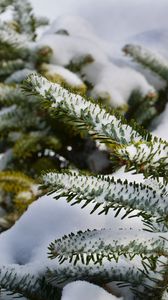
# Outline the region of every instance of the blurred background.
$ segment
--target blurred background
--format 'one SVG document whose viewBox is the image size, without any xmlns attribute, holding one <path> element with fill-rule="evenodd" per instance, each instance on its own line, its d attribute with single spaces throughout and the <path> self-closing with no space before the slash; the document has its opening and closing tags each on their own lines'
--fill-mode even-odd
<svg viewBox="0 0 168 300">
<path fill-rule="evenodd" d="M 81 1 L 75 0 L 31 0 L 36 13 L 43 16 L 48 16 L 52 20 L 56 19 L 58 16 L 66 14 L 82 16 L 92 24 L 98 34 L 108 40 L 113 41 L 124 39 L 147 30 L 160 29 L 166 29 L 168 25 L 167 11 L 168 11 L 168 0 L 125 0 L 79 0 Z"/>
</svg>

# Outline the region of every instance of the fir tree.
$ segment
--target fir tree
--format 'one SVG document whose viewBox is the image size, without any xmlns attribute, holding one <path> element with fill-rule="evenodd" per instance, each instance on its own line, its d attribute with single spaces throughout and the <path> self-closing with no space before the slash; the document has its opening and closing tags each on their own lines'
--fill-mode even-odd
<svg viewBox="0 0 168 300">
<path fill-rule="evenodd" d="M 43 176 L 43 182 L 44 188 L 53 193 L 56 199 L 65 196 L 70 203 L 77 204 L 84 200 L 84 207 L 91 202 L 96 203 L 92 212 L 101 207 L 100 213 L 108 213 L 109 209 L 114 209 L 117 216 L 125 210 L 124 217 L 136 210 L 136 215 L 143 218 L 146 231 L 133 229 L 129 238 L 127 236 L 129 230 L 106 229 L 72 233 L 54 241 L 49 246 L 49 258 L 54 259 L 58 258 L 61 267 L 55 269 L 51 268 L 43 275 L 50 284 L 49 290 L 52 291 L 52 285 L 56 286 L 68 280 L 83 279 L 99 283 L 105 283 L 111 281 L 120 281 L 131 284 L 135 294 L 135 299 L 164 299 L 167 288 L 167 173 L 167 156 L 168 146 L 167 142 L 158 139 L 134 124 L 129 125 L 123 118 L 88 100 L 79 95 L 74 94 L 62 88 L 57 84 L 53 84 L 38 75 L 32 74 L 25 83 L 25 90 L 40 96 L 42 101 L 50 108 L 51 112 L 66 117 L 67 122 L 73 123 L 82 130 L 87 130 L 91 136 L 104 142 L 111 148 L 112 159 L 116 158 L 119 164 L 126 165 L 127 169 L 133 169 L 138 173 L 144 173 L 145 177 L 154 178 L 149 182 L 141 184 L 119 180 L 105 176 L 95 176 L 72 173 L 47 172 Z M 12 277 L 16 272 L 13 291 L 20 291 L 23 295 L 27 295 L 21 287 L 17 278 L 18 274 L 16 270 L 10 272 Z M 10 279 L 8 285 L 4 284 L 3 288 L 9 288 Z M 55 291 L 54 300 L 60 292 Z M 153 185 L 152 180 L 160 180 Z M 30 299 L 33 299 L 33 295 L 29 294 Z M 67 260 L 69 265 L 65 264 Z"/>
<path fill-rule="evenodd" d="M 28 203 L 45 193 L 50 192 L 58 200 L 62 195 L 73 205 L 84 202 L 83 209 L 91 202 L 95 204 L 92 213 L 99 209 L 101 213 L 107 214 L 111 208 L 116 212 L 116 217 L 123 213 L 123 218 L 135 212 L 136 216 L 143 219 L 145 231 L 132 229 L 131 235 L 127 238 L 128 230 L 98 229 L 69 234 L 49 243 L 49 258 L 59 261 L 60 265 L 56 267 L 49 263 L 47 269 L 41 268 L 39 272 L 34 275 L 30 265 L 27 270 L 22 266 L 3 266 L 0 270 L 0 287 L 14 293 L 18 293 L 31 300 L 60 299 L 62 286 L 68 281 L 83 279 L 99 284 L 117 281 L 131 285 L 136 299 L 149 299 L 164 300 L 167 296 L 168 281 L 167 270 L 168 241 L 167 230 L 168 225 L 167 206 L 168 191 L 167 187 L 168 173 L 168 143 L 156 137 L 133 122 L 129 122 L 120 114 L 80 94 L 79 90 L 73 92 L 50 80 L 62 83 L 62 78 L 53 75 L 49 67 L 52 50 L 47 46 L 43 48 L 36 47 L 36 35 L 35 28 L 44 21 L 36 19 L 28 2 L 23 5 L 21 1 L 2 1 L 1 12 L 9 5 L 13 6 L 15 12 L 12 24 L 2 24 L 0 33 L 1 45 L 0 52 L 2 56 L 1 80 L 2 84 L 1 93 L 0 134 L 1 132 L 2 158 L 4 171 L 0 173 L 0 184 L 5 192 L 16 194 L 15 201 L 24 206 L 24 197 Z M 140 183 L 124 181 L 103 175 L 84 174 L 72 171 L 60 172 L 61 166 L 61 160 L 53 164 L 51 153 L 65 156 L 64 147 L 68 145 L 72 137 L 70 127 L 74 128 L 88 139 L 88 135 L 99 143 L 105 143 L 108 149 L 112 167 L 116 169 L 125 166 L 126 171 L 132 170 L 137 174 L 141 173 L 150 180 Z M 167 63 L 161 59 L 152 55 L 150 51 L 136 46 L 126 46 L 123 50 L 146 67 L 155 72 L 167 82 Z M 149 107 L 149 116 L 141 110 L 140 123 L 145 123 L 158 114 L 156 98 L 148 94 L 148 98 L 153 99 L 145 107 Z M 55 127 L 55 118 L 63 119 L 66 125 L 60 124 L 60 129 L 66 133 L 70 131 L 70 136 L 67 144 Z M 77 68 L 78 73 L 87 60 L 81 58 L 79 63 L 71 62 L 71 68 Z M 39 189 L 38 175 L 43 168 L 51 171 L 44 171 L 42 178 L 43 189 Z M 145 105 L 144 98 L 139 94 L 138 103 Z M 27 74 L 32 73 L 22 87 L 21 83 Z M 35 70 L 47 76 L 49 80 L 33 72 Z M 131 98 L 132 103 L 137 103 L 137 98 Z M 89 63 L 93 62 L 89 57 Z"/>
<path fill-rule="evenodd" d="M 94 142 L 89 138 L 87 134 L 81 134 L 69 126 L 66 125 L 64 120 L 57 120 L 54 116 L 49 113 L 48 109 L 41 106 L 39 98 L 33 95 L 25 95 L 22 90 L 22 82 L 30 73 L 37 72 L 42 74 L 50 80 L 58 83 L 78 93 L 85 93 L 87 88 L 77 74 L 73 73 L 67 68 L 51 64 L 50 60 L 52 55 L 53 50 L 47 45 L 40 45 L 36 39 L 38 27 L 47 24 L 46 18 L 37 18 L 34 14 L 29 1 L 25 1 L 13 0 L 0 3 L 1 7 L 1 13 L 8 9 L 12 9 L 13 14 L 11 19 L 0 24 L 0 121 L 0 143 L 1 147 L 0 164 L 0 183 L 2 198 L 1 206 L 9 213 L 1 225 L 10 226 L 33 200 L 37 199 L 41 192 L 38 189 L 38 177 L 43 169 L 60 169 L 70 167 L 76 167 L 80 169 L 88 169 L 94 172 L 102 171 L 108 169 L 110 164 L 107 151 L 100 151 Z M 105 162 L 105 166 L 101 164 L 97 167 L 93 158 L 94 155 L 99 155 L 101 159 Z M 6 197 L 11 199 L 13 201 L 6 201 Z M 15 185 L 15 189 L 10 188 Z"/>
</svg>

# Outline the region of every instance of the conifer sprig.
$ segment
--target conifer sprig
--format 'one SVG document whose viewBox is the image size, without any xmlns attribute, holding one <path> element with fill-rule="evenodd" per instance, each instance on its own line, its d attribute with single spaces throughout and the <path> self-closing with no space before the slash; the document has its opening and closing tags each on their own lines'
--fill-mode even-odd
<svg viewBox="0 0 168 300">
<path fill-rule="evenodd" d="M 8 6 L 12 4 L 14 0 L 1 0 L 0 5 L 0 13 L 3 13 L 6 9 Z"/>
<path fill-rule="evenodd" d="M 8 26 L 6 24 L 5 28 L 1 29 L 0 32 L 0 51 L 1 59 L 9 59 L 7 60 L 14 59 L 19 59 L 17 58 L 23 59 L 27 58 L 27 57 L 29 53 L 28 45 L 26 37 L 27 36 L 21 35 L 14 30 Z"/>
<path fill-rule="evenodd" d="M 88 278 L 90 282 L 97 282 L 104 283 L 112 281 L 121 281 L 126 283 L 128 282 L 134 285 L 142 284 L 145 280 L 145 272 L 141 272 L 133 260 L 127 262 L 124 258 L 119 258 L 117 263 L 114 259 L 110 263 L 105 260 L 103 264 L 95 264 L 91 259 L 88 265 L 84 264 L 80 261 L 75 265 L 67 262 L 63 263 L 56 268 L 52 267 L 53 268 L 49 267 L 47 277 L 48 281 L 57 285 L 63 284 L 68 281 L 81 280 L 88 280 Z"/>
<path fill-rule="evenodd" d="M 130 215 L 134 210 L 138 210 L 140 215 L 147 219 L 151 217 L 155 217 L 167 220 L 168 207 L 167 202 L 168 198 L 167 191 L 163 188 L 157 191 L 150 186 L 140 183 L 123 181 L 119 179 L 109 178 L 105 176 L 87 176 L 69 173 L 58 173 L 50 172 L 43 175 L 44 186 L 48 188 L 52 192 L 57 192 L 54 197 L 57 199 L 62 196 L 66 196 L 68 202 L 77 203 L 85 202 L 84 207 L 90 203 L 95 203 L 95 206 L 92 211 L 93 212 L 100 207 L 101 208 L 101 212 L 108 213 L 110 208 L 115 209 L 116 215 L 121 212 L 121 208 L 125 208 L 125 215 Z"/>
<path fill-rule="evenodd" d="M 81 231 L 76 234 L 72 233 L 67 236 L 64 236 L 60 239 L 56 240 L 50 244 L 49 249 L 49 256 L 52 260 L 57 257 L 59 258 L 59 262 L 61 263 L 67 259 L 75 264 L 79 261 L 82 261 L 83 264 L 87 264 L 91 261 L 102 264 L 104 258 L 110 261 L 115 260 L 117 261 L 119 257 L 123 255 L 127 258 L 131 259 L 137 255 L 139 255 L 142 260 L 162 256 L 168 257 L 168 246 L 167 233 L 161 233 L 163 234 L 158 233 L 144 232 L 143 230 L 129 229 L 114 229 L 116 230 L 108 229 L 103 229 L 101 230 L 88 230 L 84 232 Z"/>
<path fill-rule="evenodd" d="M 126 54 L 131 56 L 135 61 L 141 64 L 145 67 L 149 69 L 160 76 L 162 78 L 168 82 L 168 61 L 163 57 L 160 54 L 153 52 L 149 49 L 142 46 L 131 44 L 127 44 L 123 49 L 123 50 Z"/>
<path fill-rule="evenodd" d="M 25 0 L 24 1 L 20 0 L 15 0 L 13 1 L 14 15 L 14 20 L 15 20 L 18 27 L 18 29 L 19 33 L 24 34 L 31 40 L 34 40 L 36 36 L 35 33 L 36 26 L 35 25 L 35 18 L 34 16 L 32 7 L 29 1 Z"/>
<path fill-rule="evenodd" d="M 129 145 L 123 145 L 119 146 L 116 150 L 116 155 L 122 159 L 126 161 L 127 169 L 128 170 L 134 170 L 138 173 L 142 173 L 147 177 L 151 177 L 149 176 L 156 178 L 163 177 L 166 183 L 168 182 L 168 142 L 162 140 L 154 137 L 151 142 L 141 142 L 133 143 Z"/>
<path fill-rule="evenodd" d="M 132 141 L 137 141 L 150 138 L 150 134 L 146 136 L 139 133 L 126 123 L 128 122 L 120 116 L 107 112 L 106 109 L 97 104 L 92 101 L 86 100 L 82 96 L 74 94 L 63 88 L 58 84 L 53 84 L 43 77 L 37 74 L 31 74 L 27 79 L 24 84 L 24 88 L 28 93 L 35 94 L 41 96 L 44 100 L 48 100 L 49 105 L 56 110 L 56 114 L 62 115 L 68 118 L 78 126 L 82 129 L 82 127 L 87 128 L 92 135 L 103 140 L 113 143 L 126 144 Z"/>
<path fill-rule="evenodd" d="M 97 104 L 85 99 L 79 95 L 76 95 L 64 89 L 57 84 L 52 84 L 46 79 L 36 74 L 30 75 L 25 83 L 24 87 L 29 93 L 33 93 L 40 96 L 45 100 L 48 100 L 49 104 L 55 112 L 55 114 L 60 115 L 74 123 L 81 129 L 83 128 L 96 138 L 100 139 L 104 142 L 113 144 L 113 153 L 119 158 L 119 164 L 127 165 L 127 169 L 133 169 L 140 173 L 144 173 L 145 176 L 162 177 L 167 178 L 168 164 L 167 165 L 168 143 L 149 134 L 141 134 L 132 126 L 128 125 L 126 121 L 123 121 L 121 117 L 118 117 L 114 114 L 108 112 Z"/>
<path fill-rule="evenodd" d="M 60 289 L 49 284 L 46 280 L 45 276 L 37 276 L 29 274 L 28 271 L 26 274 L 25 272 L 22 268 L 18 268 L 13 265 L 13 267 L 9 266 L 1 266 L 0 269 L 0 287 L 3 288 L 7 290 L 13 294 L 20 294 L 20 296 L 22 296 L 26 297 L 31 300 L 43 300 L 47 298 L 49 300 L 60 300 L 61 293 Z M 15 295 L 13 295 L 13 298 L 15 298 Z"/>
</svg>

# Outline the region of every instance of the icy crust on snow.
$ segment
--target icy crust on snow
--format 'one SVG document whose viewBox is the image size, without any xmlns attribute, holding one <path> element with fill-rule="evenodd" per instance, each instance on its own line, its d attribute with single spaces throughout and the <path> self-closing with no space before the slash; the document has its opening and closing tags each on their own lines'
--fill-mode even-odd
<svg viewBox="0 0 168 300">
<path fill-rule="evenodd" d="M 128 66 L 124 68 L 119 66 L 111 61 L 112 48 L 110 44 L 98 38 L 87 21 L 83 20 L 82 18 L 70 16 L 66 16 L 55 21 L 48 30 L 41 38 L 38 42 L 38 47 L 48 45 L 53 50 L 53 54 L 51 58 L 51 63 L 56 65 L 67 66 L 79 57 L 80 70 L 79 75 L 89 83 L 93 84 L 93 88 L 91 90 L 90 95 L 95 98 L 101 98 L 107 100 L 115 107 L 123 105 L 128 101 L 129 97 L 133 91 L 138 89 L 143 96 L 156 92 L 153 86 L 147 82 L 146 78 L 141 74 Z M 88 56 L 89 55 L 93 58 L 93 62 L 91 62 L 80 65 L 80 59 Z M 76 29 L 81 27 L 81 31 Z M 64 30 L 67 34 L 63 34 Z"/>
<path fill-rule="evenodd" d="M 66 285 L 63 290 L 62 296 L 62 300 L 87 300 L 85 299 L 90 300 L 96 299 L 99 300 L 121 300 L 124 298 L 119 298 L 112 295 L 107 292 L 102 288 L 88 282 L 82 281 L 76 281 Z"/>
</svg>

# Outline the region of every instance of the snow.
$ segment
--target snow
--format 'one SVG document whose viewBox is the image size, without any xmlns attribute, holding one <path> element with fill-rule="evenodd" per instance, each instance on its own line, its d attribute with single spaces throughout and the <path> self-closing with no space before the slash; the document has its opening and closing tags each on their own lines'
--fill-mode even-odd
<svg viewBox="0 0 168 300">
<path fill-rule="evenodd" d="M 120 129 L 120 125 L 121 121 L 113 115 L 109 114 L 105 109 L 100 107 L 100 106 L 88 101 L 79 95 L 72 93 L 61 87 L 57 84 L 53 84 L 46 79 L 39 76 L 39 75 L 34 74 L 28 78 L 34 89 L 38 94 L 52 102 L 51 106 L 55 108 L 61 103 L 63 109 L 68 110 L 70 116 L 81 118 L 81 112 L 87 114 L 88 109 L 90 111 L 91 117 L 93 132 L 110 137 L 113 141 L 117 135 L 119 141 L 124 139 L 128 144 L 132 140 L 137 141 L 142 140 L 142 136 L 134 130 L 133 131 L 132 127 L 126 124 L 122 124 L 122 135 Z M 52 91 L 52 97 L 49 96 Z M 45 92 L 49 92 L 48 94 Z"/>
<path fill-rule="evenodd" d="M 23 265 L 27 263 L 36 262 L 47 260 L 47 248 L 51 241 L 61 237 L 65 234 L 72 232 L 76 232 L 80 230 L 93 229 L 109 228 L 112 226 L 116 228 L 123 227 L 131 228 L 133 220 L 127 219 L 122 220 L 119 218 L 114 219 L 114 212 L 110 211 L 108 215 L 99 215 L 96 213 L 90 216 L 90 212 L 93 208 L 93 204 L 88 205 L 85 209 L 81 209 L 82 203 L 81 205 L 71 206 L 66 201 L 64 197 L 58 200 L 53 199 L 53 195 L 50 196 L 44 196 L 29 206 L 28 210 L 22 216 L 11 229 L 5 232 L 0 235 L 0 262 L 4 264 L 18 263 Z M 136 218 L 136 228 L 142 227 L 142 224 L 140 220 Z"/>
<path fill-rule="evenodd" d="M 127 1 L 127 3 L 117 4 L 120 1 L 106 1 L 106 6 L 102 3 L 84 1 L 79 5 L 74 1 L 65 1 L 57 2 L 57 7 L 53 10 L 53 0 L 47 0 L 39 3 L 41 8 L 49 7 L 50 13 L 53 17 L 71 8 L 72 3 L 76 5 L 76 11 L 80 10 L 81 14 L 85 16 L 87 11 L 88 19 L 91 19 L 95 25 L 96 31 L 94 31 L 91 25 L 85 20 L 80 17 L 67 16 L 56 19 L 51 26 L 42 36 L 37 45 L 50 45 L 53 51 L 51 71 L 60 73 L 71 84 L 82 84 L 82 78 L 94 84 L 91 94 L 94 98 L 110 98 L 110 102 L 114 106 L 122 105 L 126 103 L 132 91 L 139 89 L 143 95 L 156 92 L 153 84 L 156 88 L 163 86 L 163 82 L 158 82 L 156 79 L 149 76 L 139 67 L 135 67 L 145 75 L 145 77 L 132 68 L 136 65 L 130 62 L 121 55 L 120 49 L 125 43 L 132 42 L 137 42 L 146 45 L 159 52 L 165 57 L 167 57 L 167 41 L 168 31 L 161 29 L 153 29 L 159 18 L 159 26 L 167 26 L 167 2 L 162 0 L 158 3 L 150 0 L 141 2 L 141 6 L 137 1 Z M 138 218 L 120 220 L 120 217 L 114 219 L 114 212 L 111 210 L 107 216 L 94 214 L 90 215 L 93 206 L 91 204 L 83 210 L 80 205 L 70 206 L 63 197 L 57 201 L 53 199 L 53 196 L 44 196 L 32 204 L 24 214 L 11 229 L 5 232 L 0 235 L 0 263 L 9 266 L 15 265 L 20 270 L 27 272 L 28 268 L 36 273 L 44 269 L 49 264 L 56 267 L 57 263 L 49 262 L 47 255 L 47 248 L 50 242 L 58 238 L 62 237 L 62 235 L 81 230 L 91 229 L 110 228 L 117 229 L 121 227 L 134 228 L 142 228 L 142 221 Z M 87 282 L 77 281 L 66 285 L 63 290 L 62 300 L 94 299 L 101 300 L 115 300 L 123 298 L 117 298 L 100 287 Z M 93 63 L 84 66 L 81 71 L 81 79 L 76 75 L 65 69 L 65 66 L 69 64 L 74 58 L 88 55 L 89 53 L 94 59 Z M 167 140 L 168 140 L 168 104 L 166 109 L 162 115 L 158 118 L 158 124 L 153 133 Z M 142 175 L 134 175 L 130 172 L 126 173 L 122 167 L 115 175 L 117 177 L 142 182 L 144 180 Z M 16 81 L 19 81 L 32 70 L 24 70 L 14 74 Z M 62 29 L 66 30 L 70 35 L 55 34 Z M 97 31 L 104 37 L 108 38 L 111 42 L 104 41 L 97 35 Z M 152 3 L 152 14 L 148 15 L 149 10 L 143 10 Z M 143 16 L 144 12 L 146 16 L 145 22 L 137 22 Z M 131 14 L 131 21 L 129 15 L 130 7 L 128 3 L 132 5 Z M 13 77 L 9 77 L 7 82 L 13 81 Z M 3 110 L 1 116 L 9 111 Z M 126 30 L 126 23 L 130 30 Z M 32 0 L 37 5 L 38 1 Z M 127 10 L 127 18 L 124 17 Z M 96 4 L 97 10 L 93 9 Z M 106 15 L 106 22 L 103 21 L 105 17 Z M 164 298 L 167 299 L 167 293 Z M 134 26 L 135 22 L 138 26 Z"/>
<path fill-rule="evenodd" d="M 138 89 L 142 95 L 145 96 L 149 94 L 156 94 L 154 87 L 150 84 L 148 82 L 144 76 L 129 66 L 125 62 L 125 67 L 118 66 L 116 62 L 112 62 L 111 59 L 113 51 L 111 44 L 101 40 L 94 32 L 90 24 L 81 18 L 72 16 L 66 16 L 55 21 L 47 31 L 43 34 L 38 42 L 38 47 L 47 45 L 52 48 L 53 52 L 51 63 L 54 65 L 65 66 L 69 65 L 72 61 L 77 61 L 89 55 L 93 58 L 93 62 L 87 63 L 81 66 L 81 78 L 89 82 L 93 85 L 90 95 L 94 98 L 101 98 L 108 101 L 115 107 L 123 105 L 127 102 L 132 92 Z M 71 35 L 58 34 L 59 30 L 64 30 Z M 77 32 L 76 28 L 81 28 L 81 30 Z"/>
<path fill-rule="evenodd" d="M 119 298 L 112 295 L 107 292 L 102 288 L 88 282 L 82 281 L 76 281 L 66 285 L 63 290 L 62 297 L 62 299 L 60 300 L 87 300 L 85 299 L 90 300 L 96 299 L 99 300 L 121 300 L 124 298 Z"/>
<path fill-rule="evenodd" d="M 136 181 L 138 183 L 144 182 L 144 177 L 142 173 L 140 174 L 135 174 L 132 172 L 131 171 L 127 172 L 125 170 L 125 166 L 124 166 L 120 168 L 116 171 L 116 172 L 111 175 L 111 176 L 115 176 L 115 179 L 119 179 L 124 180 L 126 179 L 131 182 L 134 181 Z"/>
<path fill-rule="evenodd" d="M 126 219 L 122 220 L 118 218 L 114 220 L 114 214 L 111 210 L 107 216 L 103 215 L 98 216 L 97 214 L 90 215 L 90 212 L 94 205 L 89 205 L 86 209 L 81 209 L 81 205 L 70 206 L 63 197 L 57 201 L 53 199 L 53 196 L 44 196 L 29 206 L 28 210 L 23 215 L 10 230 L 5 232 L 0 235 L 0 260 L 1 264 L 10 267 L 14 266 L 22 274 L 29 272 L 32 274 L 36 274 L 41 272 L 45 272 L 47 267 L 56 268 L 58 264 L 55 260 L 49 260 L 47 256 L 48 249 L 47 248 L 51 241 L 61 237 L 65 234 L 72 232 L 76 232 L 80 230 L 92 229 L 106 227 L 114 227 L 113 228 L 125 227 L 129 228 L 133 226 L 138 228 L 142 227 L 141 221 L 137 217 L 135 223 L 130 219 Z"/>
<path fill-rule="evenodd" d="M 75 37 L 79 37 L 85 39 L 89 41 L 90 40 L 102 51 L 104 51 L 107 55 L 111 57 L 111 55 L 113 52 L 113 45 L 109 42 L 105 40 L 102 38 L 100 38 L 91 22 L 90 22 L 85 18 L 79 17 L 81 16 L 71 15 L 62 15 L 55 19 L 44 33 L 44 35 L 60 33 L 64 30 L 68 35 Z"/>
<path fill-rule="evenodd" d="M 81 37 L 70 36 L 57 34 L 50 34 L 46 35 L 44 34 L 39 41 L 39 46 L 43 46 L 47 45 L 52 48 L 53 52 L 53 57 L 52 55 L 51 63 L 60 65 L 65 66 L 69 64 L 73 58 L 75 58 L 81 56 L 85 56 L 90 54 L 94 59 L 102 61 L 107 61 L 107 58 L 105 53 L 100 49 L 97 46 L 91 39 L 88 39 Z"/>
<path fill-rule="evenodd" d="M 45 73 L 46 76 L 51 76 L 51 78 L 54 77 L 52 78 L 59 76 L 67 83 L 71 86 L 74 87 L 82 87 L 80 86 L 84 85 L 82 81 L 77 74 L 76 74 L 61 66 L 59 66 L 52 64 L 47 64 L 43 63 L 42 65 L 42 69 Z"/>
<path fill-rule="evenodd" d="M 5 83 L 9 83 L 8 84 L 12 83 L 16 82 L 14 83 L 19 83 L 25 79 L 26 79 L 27 76 L 31 74 L 33 74 L 31 73 L 35 70 L 24 68 L 26 69 L 24 69 L 17 71 L 16 71 L 9 76 L 5 81 Z"/>
<path fill-rule="evenodd" d="M 166 58 L 168 58 L 168 55 L 166 50 L 168 46 L 168 32 L 167 28 L 156 28 L 158 29 L 153 29 L 142 32 L 133 36 L 129 39 L 129 43 L 134 43 L 144 46 L 149 47 L 149 44 L 151 50 L 157 51 Z"/>
<path fill-rule="evenodd" d="M 91 38 L 96 38 L 96 34 L 94 29 L 90 23 L 85 19 L 79 16 L 65 15 L 61 16 L 60 16 L 52 22 L 50 27 L 43 33 L 46 34 L 54 34 L 62 30 L 66 30 L 68 35 L 79 37 L 85 37 L 86 39 Z M 78 27 L 79 30 L 77 30 L 77 25 Z M 99 41 L 101 40 L 97 38 Z"/>
<path fill-rule="evenodd" d="M 141 210 L 143 206 L 144 211 L 146 211 L 146 204 L 152 215 L 157 215 L 156 208 L 155 204 L 160 203 L 160 210 L 163 209 L 162 214 L 166 207 L 166 194 L 162 191 L 156 193 L 156 189 L 152 190 L 147 187 L 140 185 L 141 191 L 140 196 L 138 191 L 133 185 L 125 184 L 116 181 L 115 176 L 111 181 L 104 180 L 104 178 L 98 178 L 90 176 L 87 180 L 84 176 L 72 173 L 71 175 L 50 172 L 43 176 L 44 185 L 48 185 L 53 187 L 53 189 L 56 187 L 61 187 L 65 194 L 69 194 L 71 192 L 76 194 L 77 193 L 79 197 L 78 199 L 83 199 L 83 193 L 87 199 L 93 200 L 92 196 L 93 190 L 98 191 L 96 198 L 96 203 L 101 203 L 105 206 L 109 206 L 111 202 L 115 204 L 115 199 L 117 200 L 120 194 L 119 203 L 124 205 L 128 200 L 128 193 L 130 206 L 135 208 L 135 199 L 137 200 L 136 203 L 137 210 L 140 205 Z M 62 194 L 62 190 L 60 193 L 58 190 L 58 195 L 61 196 Z M 112 233 L 113 237 L 115 236 L 115 233 Z M 144 199 L 146 200 L 144 204 Z M 129 233 L 126 234 L 129 236 Z M 133 236 L 133 233 L 130 234 Z"/>
<path fill-rule="evenodd" d="M 126 39 L 139 33 L 149 30 L 163 28 L 167 28 L 168 23 L 167 16 L 168 4 L 167 0 L 154 1 L 152 0 L 141 0 L 140 2 L 137 0 L 128 0 L 124 1 L 110 0 L 101 1 L 93 0 L 58 0 L 54 4 L 53 0 L 43 0 L 43 3 L 39 0 L 32 0 L 33 7 L 34 7 L 37 14 L 48 16 L 52 20 L 57 18 L 58 16 L 70 14 L 76 15 L 85 18 L 92 24 L 96 31 L 101 37 L 111 41 L 122 40 Z"/>
<path fill-rule="evenodd" d="M 91 91 L 91 95 L 93 98 L 97 98 L 101 97 L 103 99 L 109 99 L 112 106 L 115 107 L 124 105 L 128 100 L 132 92 L 139 90 L 143 97 L 149 94 L 156 94 L 154 87 L 149 84 L 142 74 L 130 68 L 126 67 L 119 67 L 113 63 L 109 62 L 104 64 L 101 62 L 94 62 L 85 66 L 82 70 L 82 74 L 85 79 L 89 82 L 91 82 L 94 86 L 93 90 Z"/>
<path fill-rule="evenodd" d="M 168 292 L 166 290 L 162 296 L 162 300 L 168 300 Z"/>
</svg>

